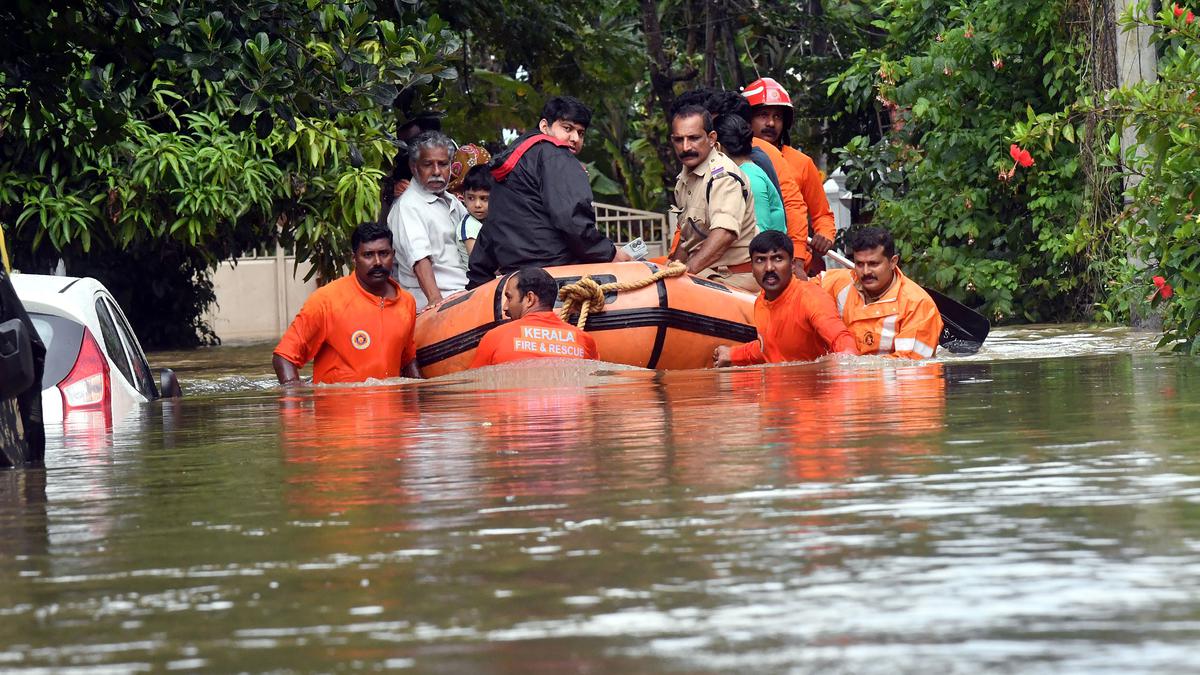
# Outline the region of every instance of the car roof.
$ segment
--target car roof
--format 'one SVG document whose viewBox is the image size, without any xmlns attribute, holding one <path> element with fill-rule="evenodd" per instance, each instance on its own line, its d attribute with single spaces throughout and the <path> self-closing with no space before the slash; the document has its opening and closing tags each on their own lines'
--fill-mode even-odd
<svg viewBox="0 0 1200 675">
<path fill-rule="evenodd" d="M 28 311 L 56 314 L 72 318 L 82 323 L 89 323 L 87 317 L 95 312 L 91 309 L 95 295 L 99 292 L 107 293 L 107 289 L 97 280 L 89 277 L 74 277 L 28 274 L 14 274 L 10 277 L 18 296 Z"/>
</svg>

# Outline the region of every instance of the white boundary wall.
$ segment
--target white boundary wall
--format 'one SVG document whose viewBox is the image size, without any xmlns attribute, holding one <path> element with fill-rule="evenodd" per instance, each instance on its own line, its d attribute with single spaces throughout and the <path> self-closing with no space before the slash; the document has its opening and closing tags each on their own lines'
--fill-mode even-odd
<svg viewBox="0 0 1200 675">
<path fill-rule="evenodd" d="M 310 293 L 317 288 L 316 277 L 306 282 L 302 281 L 312 266 L 304 265 L 295 270 L 295 256 L 284 255 L 281 251 L 272 256 L 242 258 L 235 264 L 227 262 L 221 264 L 213 274 L 213 281 L 216 303 L 207 316 L 209 325 L 224 343 L 275 341 L 281 336 Z"/>
</svg>

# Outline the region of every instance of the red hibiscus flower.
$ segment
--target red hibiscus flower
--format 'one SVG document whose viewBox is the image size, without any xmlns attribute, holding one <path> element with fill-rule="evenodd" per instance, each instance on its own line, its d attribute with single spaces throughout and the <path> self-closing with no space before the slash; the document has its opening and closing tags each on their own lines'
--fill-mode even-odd
<svg viewBox="0 0 1200 675">
<path fill-rule="evenodd" d="M 1174 16 L 1177 18 L 1184 14 L 1184 9 L 1178 5 L 1174 5 L 1173 10 Z"/>
<path fill-rule="evenodd" d="M 1166 282 L 1165 278 L 1161 276 L 1154 276 L 1152 279 L 1153 284 L 1157 287 L 1156 293 L 1166 300 L 1173 296 L 1173 289 L 1170 284 Z M 1152 299 L 1154 294 L 1150 295 Z"/>
<path fill-rule="evenodd" d="M 1035 163 L 1033 158 L 1029 151 L 1022 149 L 1017 144 L 1012 144 L 1010 147 L 1010 155 L 1016 164 L 1022 167 L 1028 168 Z"/>
</svg>

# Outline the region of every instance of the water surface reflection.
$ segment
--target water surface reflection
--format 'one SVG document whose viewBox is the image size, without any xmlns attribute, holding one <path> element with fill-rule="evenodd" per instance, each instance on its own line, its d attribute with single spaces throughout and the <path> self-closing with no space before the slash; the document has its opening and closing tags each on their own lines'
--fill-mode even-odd
<svg viewBox="0 0 1200 675">
<path fill-rule="evenodd" d="M 192 391 L 182 402 L 149 406 L 111 432 L 56 435 L 45 473 L 0 473 L 0 615 L 4 616 L 0 666 L 10 670 L 63 668 L 258 670 L 410 669 L 421 672 L 980 672 L 1189 672 L 1197 669 L 1200 471 L 1190 435 L 1200 398 L 1197 362 L 1113 346 L 1065 359 L 1052 354 L 1075 329 L 1038 328 L 1025 342 L 1046 345 L 1047 352 L 902 365 L 873 360 L 715 371 L 655 372 L 593 364 L 503 366 L 435 381 L 280 391 L 269 386 L 266 370 L 205 369 L 202 356 L 190 355 Z M 1001 332 L 998 350 L 1022 342 Z"/>
</svg>

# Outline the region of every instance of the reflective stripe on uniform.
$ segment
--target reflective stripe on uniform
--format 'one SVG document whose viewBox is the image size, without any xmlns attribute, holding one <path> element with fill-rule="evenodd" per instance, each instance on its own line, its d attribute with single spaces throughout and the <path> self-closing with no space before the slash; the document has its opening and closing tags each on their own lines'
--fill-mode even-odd
<svg viewBox="0 0 1200 675">
<path fill-rule="evenodd" d="M 847 284 L 839 293 L 836 298 L 838 315 L 844 317 L 844 308 L 848 298 L 852 285 Z"/>
<path fill-rule="evenodd" d="M 895 339 L 896 327 L 898 316 L 893 314 L 884 318 L 881 326 L 878 353 L 889 353 L 893 351 L 893 343 Z"/>
<path fill-rule="evenodd" d="M 903 352 L 904 351 L 911 351 L 925 358 L 929 358 L 933 356 L 934 352 L 934 348 L 915 338 L 903 338 L 895 340 L 894 346 L 895 351 Z"/>
</svg>

